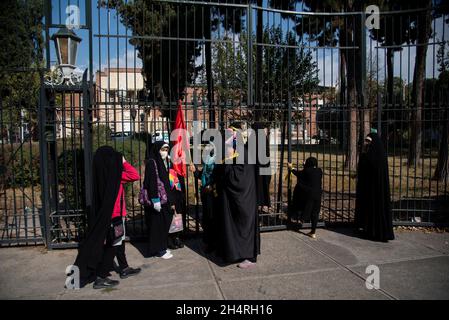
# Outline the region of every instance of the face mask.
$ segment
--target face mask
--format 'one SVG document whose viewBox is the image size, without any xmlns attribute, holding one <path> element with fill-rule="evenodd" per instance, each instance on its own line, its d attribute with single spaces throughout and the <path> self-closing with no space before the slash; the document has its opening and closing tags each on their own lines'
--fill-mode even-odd
<svg viewBox="0 0 449 320">
<path fill-rule="evenodd" d="M 168 151 L 160 151 L 160 154 L 163 160 L 165 160 L 166 159 L 168 155 Z"/>
</svg>

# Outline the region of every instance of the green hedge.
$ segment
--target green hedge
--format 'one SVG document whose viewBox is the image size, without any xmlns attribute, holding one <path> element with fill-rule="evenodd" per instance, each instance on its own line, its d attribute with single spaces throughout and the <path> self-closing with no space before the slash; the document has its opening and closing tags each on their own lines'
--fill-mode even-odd
<svg viewBox="0 0 449 320">
<path fill-rule="evenodd" d="M 28 142 L 20 146 L 18 145 L 11 146 L 7 145 L 2 146 L 4 151 L 0 156 L 0 164 L 4 172 L 2 184 L 7 188 L 18 187 L 24 188 L 40 184 L 40 169 L 39 142 Z M 76 179 L 84 184 L 84 156 L 79 137 L 68 137 L 65 142 L 66 150 L 63 150 L 64 145 L 62 140 L 58 140 L 57 144 L 58 154 L 58 179 L 60 186 L 67 186 L 67 195 L 71 202 L 77 200 L 73 198 L 74 194 L 74 190 L 68 190 L 74 188 L 73 181 Z M 101 145 L 110 145 L 123 154 L 129 163 L 136 167 L 144 161 L 146 146 L 145 140 L 146 136 L 143 134 L 132 139 L 118 140 L 110 140 L 110 129 L 105 126 L 99 126 L 94 128 L 93 133 L 93 154 Z M 75 145 L 72 145 L 72 141 L 76 141 Z"/>
<path fill-rule="evenodd" d="M 0 165 L 4 167 L 3 183 L 6 188 L 28 187 L 32 185 L 34 186 L 40 184 L 40 167 L 39 146 L 38 142 L 32 142 L 31 144 L 28 142 L 22 145 L 4 145 L 2 154 L 0 157 Z"/>
</svg>

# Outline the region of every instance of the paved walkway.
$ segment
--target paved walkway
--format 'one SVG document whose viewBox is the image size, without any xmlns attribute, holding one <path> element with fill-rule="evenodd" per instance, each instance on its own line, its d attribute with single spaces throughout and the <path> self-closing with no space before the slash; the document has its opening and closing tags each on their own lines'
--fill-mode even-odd
<svg viewBox="0 0 449 320">
<path fill-rule="evenodd" d="M 249 270 L 241 270 L 234 265 L 222 266 L 211 257 L 206 256 L 201 248 L 201 241 L 197 239 L 190 240 L 185 248 L 174 251 L 174 258 L 170 260 L 143 257 L 141 253 L 144 249 L 144 244 L 127 244 L 128 260 L 132 266 L 140 266 L 143 270 L 139 276 L 122 280 L 116 290 L 95 290 L 90 286 L 80 290 L 64 290 L 65 267 L 74 261 L 76 250 L 56 250 L 48 252 L 42 247 L 0 248 L 0 299 L 190 299 L 449 299 L 449 233 L 430 233 L 402 231 L 396 233 L 397 239 L 389 243 L 379 243 L 363 240 L 353 236 L 350 231 L 345 229 L 329 230 L 319 229 L 319 240 L 312 240 L 303 234 L 290 231 L 262 233 L 262 252 L 256 268 Z M 366 267 L 373 264 L 380 268 L 380 290 L 368 290 L 365 285 Z M 119 277 L 114 273 L 113 278 Z"/>
</svg>

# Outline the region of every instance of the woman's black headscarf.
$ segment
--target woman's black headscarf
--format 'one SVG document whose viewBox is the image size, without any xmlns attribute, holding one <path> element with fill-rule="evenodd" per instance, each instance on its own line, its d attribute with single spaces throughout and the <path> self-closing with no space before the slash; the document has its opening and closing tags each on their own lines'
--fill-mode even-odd
<svg viewBox="0 0 449 320">
<path fill-rule="evenodd" d="M 314 157 L 310 157 L 306 159 L 304 166 L 304 168 L 311 168 L 318 167 L 318 160 Z"/>
<path fill-rule="evenodd" d="M 163 141 L 157 141 L 153 143 L 149 149 L 146 169 L 145 172 L 145 180 L 144 184 L 147 185 L 147 188 L 151 188 L 148 185 L 148 181 L 152 181 L 149 178 L 155 175 L 154 170 L 149 169 L 154 167 L 147 165 L 154 160 L 156 163 L 158 174 L 160 179 L 164 184 L 168 199 L 169 203 L 172 203 L 171 190 L 170 192 L 169 174 L 168 169 L 165 165 L 160 153 L 161 148 L 167 143 Z"/>
<path fill-rule="evenodd" d="M 85 240 L 81 243 L 78 255 L 74 264 L 79 267 L 82 285 L 94 280 L 96 269 L 102 258 L 104 244 L 109 228 L 114 206 L 119 190 L 123 168 L 122 154 L 116 151 L 111 146 L 103 146 L 96 150 L 93 160 L 93 201 L 92 212 L 88 212 L 88 232 Z"/>
<path fill-rule="evenodd" d="M 356 226 L 362 229 L 365 236 L 371 240 L 385 241 L 394 239 L 392 219 L 388 165 L 387 156 L 382 142 L 379 136 L 375 133 L 370 133 L 367 137 L 371 138 L 371 142 L 360 155 L 357 174 L 355 220 Z"/>
</svg>

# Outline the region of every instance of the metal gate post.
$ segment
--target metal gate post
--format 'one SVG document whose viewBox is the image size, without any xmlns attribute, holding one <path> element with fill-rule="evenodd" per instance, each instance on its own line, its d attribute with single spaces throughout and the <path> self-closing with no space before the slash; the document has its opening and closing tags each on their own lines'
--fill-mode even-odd
<svg viewBox="0 0 449 320">
<path fill-rule="evenodd" d="M 38 120 L 39 135 L 40 169 L 41 193 L 41 199 L 42 207 L 39 220 L 41 225 L 42 235 L 44 242 L 49 249 L 50 237 L 50 206 L 49 183 L 48 174 L 47 176 L 48 168 L 47 166 L 48 162 L 48 153 L 46 141 L 46 134 L 45 130 L 46 126 L 46 107 L 48 103 L 44 86 L 43 78 L 41 75 L 40 101 L 39 102 L 38 114 L 39 122 Z"/>
<path fill-rule="evenodd" d="M 42 215 L 40 221 L 42 225 L 44 241 L 48 249 L 52 249 L 52 237 L 51 230 L 52 226 L 51 215 L 54 210 L 57 210 L 58 200 L 57 177 L 57 153 L 56 140 L 55 113 L 54 103 L 52 106 L 47 96 L 50 90 L 45 86 L 42 77 L 41 81 L 39 113 L 39 130 L 40 168 L 41 191 L 42 211 Z"/>
</svg>

